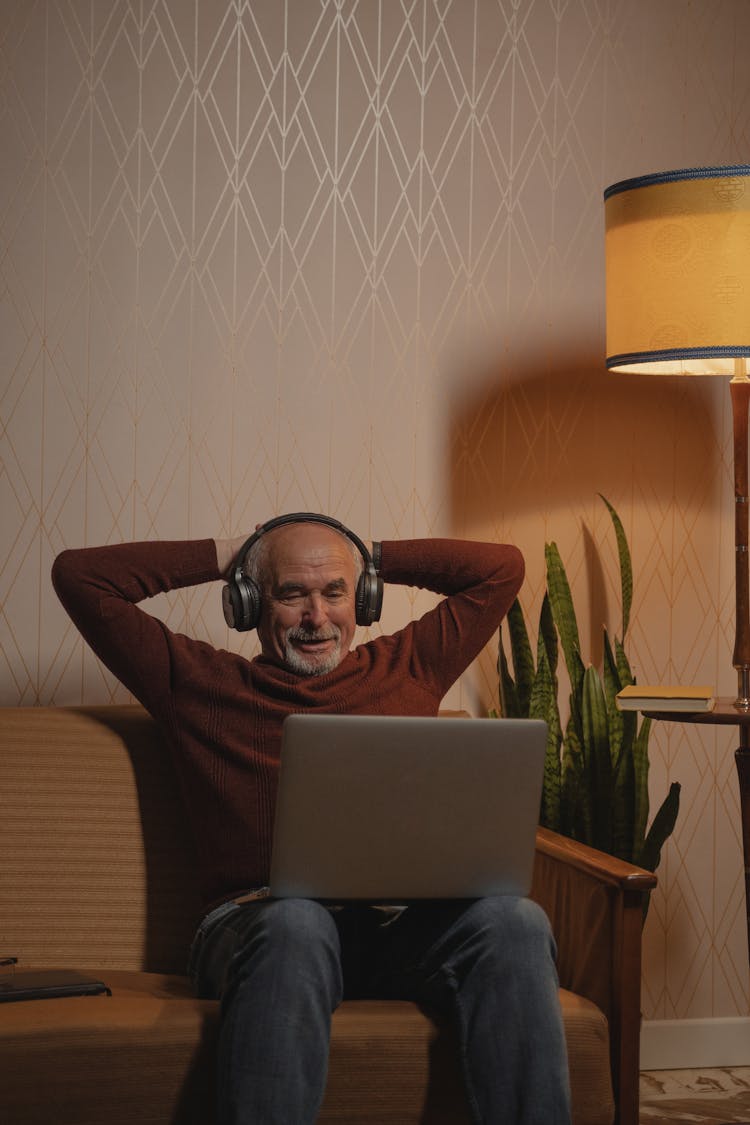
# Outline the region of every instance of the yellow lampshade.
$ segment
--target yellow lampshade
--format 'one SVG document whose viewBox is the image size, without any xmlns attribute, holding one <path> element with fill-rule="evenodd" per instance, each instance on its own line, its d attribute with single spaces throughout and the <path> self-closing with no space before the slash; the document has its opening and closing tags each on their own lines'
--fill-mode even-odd
<svg viewBox="0 0 750 1125">
<path fill-rule="evenodd" d="M 750 356 L 750 164 L 727 167 L 689 169 L 641 177 L 616 183 L 605 190 L 606 252 L 606 364 L 610 370 L 664 374 L 736 374 L 735 359 Z"/>
</svg>

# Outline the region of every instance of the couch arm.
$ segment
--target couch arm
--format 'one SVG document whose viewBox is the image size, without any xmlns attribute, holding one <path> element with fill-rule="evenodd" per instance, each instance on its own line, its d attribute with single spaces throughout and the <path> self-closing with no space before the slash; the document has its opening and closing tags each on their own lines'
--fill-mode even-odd
<svg viewBox="0 0 750 1125">
<path fill-rule="evenodd" d="M 658 881 L 653 873 L 540 827 L 537 833 L 536 857 L 531 897 L 543 907 L 549 917 L 558 947 L 558 970 L 561 986 L 592 1000 L 605 1014 L 609 1023 L 613 1081 L 620 1123 L 637 1122 L 640 1020 L 641 952 L 644 892 L 651 890 Z"/>
</svg>

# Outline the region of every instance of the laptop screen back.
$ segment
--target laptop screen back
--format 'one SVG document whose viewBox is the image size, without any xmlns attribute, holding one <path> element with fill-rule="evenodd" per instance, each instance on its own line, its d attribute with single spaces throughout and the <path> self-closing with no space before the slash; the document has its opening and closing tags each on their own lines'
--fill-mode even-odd
<svg viewBox="0 0 750 1125">
<path fill-rule="evenodd" d="M 544 722 L 531 720 L 320 715 L 291 715 L 284 723 L 270 885 L 272 896 L 398 902 L 419 898 L 471 898 L 497 894 L 526 895 L 530 887 L 540 803 L 547 729 Z"/>
</svg>

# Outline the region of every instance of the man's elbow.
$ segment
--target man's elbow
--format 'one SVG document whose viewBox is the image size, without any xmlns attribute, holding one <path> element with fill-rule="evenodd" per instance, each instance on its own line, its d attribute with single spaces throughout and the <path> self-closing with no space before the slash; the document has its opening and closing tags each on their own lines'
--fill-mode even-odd
<svg viewBox="0 0 750 1125">
<path fill-rule="evenodd" d="M 62 597 L 65 591 L 75 585 L 78 571 L 76 562 L 79 552 L 72 549 L 65 549 L 57 555 L 53 562 L 51 570 L 51 579 L 53 587 L 58 595 Z"/>
<path fill-rule="evenodd" d="M 514 585 L 516 595 L 523 584 L 525 574 L 525 560 L 523 555 L 519 548 L 514 545 L 508 545 L 507 549 L 508 553 L 506 565 L 509 581 Z"/>
</svg>

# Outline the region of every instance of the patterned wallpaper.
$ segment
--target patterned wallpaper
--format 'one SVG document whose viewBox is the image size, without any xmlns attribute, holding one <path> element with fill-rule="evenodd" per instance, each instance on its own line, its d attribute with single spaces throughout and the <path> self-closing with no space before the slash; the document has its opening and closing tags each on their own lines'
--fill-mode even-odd
<svg viewBox="0 0 750 1125">
<path fill-rule="evenodd" d="M 123 691 L 84 649 L 54 598 L 48 578 L 51 559 L 64 546 L 139 538 L 233 535 L 276 513 L 303 508 L 330 512 L 367 537 L 452 534 L 515 540 L 528 557 L 524 607 L 535 618 L 543 588 L 543 542 L 555 539 L 568 566 L 592 658 L 598 656 L 600 621 L 618 627 L 617 562 L 601 491 L 620 511 L 632 546 L 636 580 L 629 652 L 641 678 L 705 681 L 732 693 L 733 568 L 728 389 L 724 383 L 653 381 L 604 374 L 602 187 L 625 176 L 682 166 L 747 160 L 750 118 L 744 45 L 750 35 L 750 5 L 739 0 L 9 0 L 0 0 L 0 537 L 0 701 L 6 705 L 119 699 Z M 646 1017 L 747 1015 L 749 999 L 737 790 L 730 734 L 663 726 L 651 737 L 654 800 L 673 778 L 683 782 L 683 809 L 646 927 L 643 1006 Z M 153 604 L 172 626 L 253 652 L 253 639 L 226 638 L 216 588 L 198 588 Z M 487 651 L 446 702 L 480 712 L 495 701 L 495 651 Z M 392 628 L 431 603 L 426 595 L 390 589 L 382 628 Z"/>
</svg>

